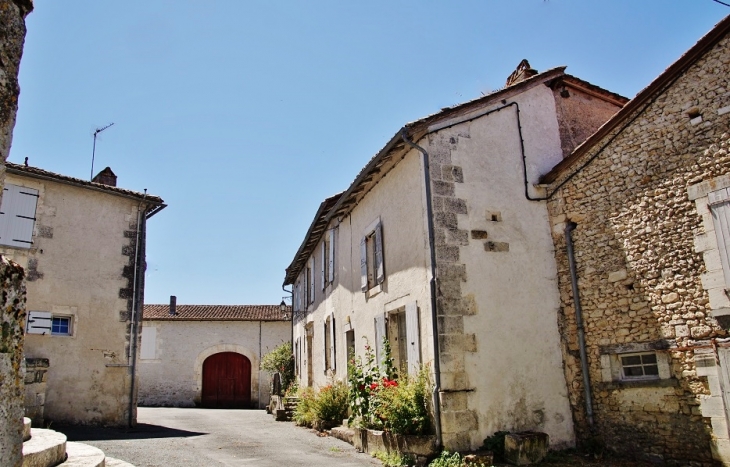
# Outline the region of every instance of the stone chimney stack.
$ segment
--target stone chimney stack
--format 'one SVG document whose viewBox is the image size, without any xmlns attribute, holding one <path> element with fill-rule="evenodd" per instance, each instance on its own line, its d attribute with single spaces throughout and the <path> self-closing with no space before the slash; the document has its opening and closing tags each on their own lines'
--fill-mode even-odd
<svg viewBox="0 0 730 467">
<path fill-rule="evenodd" d="M 519 64 L 515 70 L 508 78 L 506 82 L 505 86 L 510 86 L 525 80 L 539 73 L 538 71 L 532 68 L 527 60 L 523 59 Z"/>
<path fill-rule="evenodd" d="M 170 299 L 169 311 L 170 315 L 174 315 L 173 316 L 177 314 L 176 309 L 176 296 L 172 296 L 171 294 Z"/>
<path fill-rule="evenodd" d="M 92 182 L 103 184 L 108 186 L 117 187 L 117 177 L 110 168 L 111 167 L 107 167 L 99 172 L 92 180 Z"/>
</svg>

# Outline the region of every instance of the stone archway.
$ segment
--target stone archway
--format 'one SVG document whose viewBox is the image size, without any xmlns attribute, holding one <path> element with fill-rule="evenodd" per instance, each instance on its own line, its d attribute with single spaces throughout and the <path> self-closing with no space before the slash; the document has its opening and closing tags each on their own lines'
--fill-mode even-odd
<svg viewBox="0 0 730 467">
<path fill-rule="evenodd" d="M 232 344 L 220 344 L 207 348 L 199 353 L 194 364 L 195 380 L 195 392 L 194 402 L 196 406 L 202 406 L 203 376 L 203 367 L 206 360 L 213 355 L 227 352 L 239 354 L 245 357 L 249 360 L 251 369 L 250 380 L 250 388 L 251 390 L 250 403 L 252 407 L 258 407 L 259 400 L 258 400 L 259 374 L 259 360 L 256 353 L 251 349 L 240 345 Z"/>
</svg>

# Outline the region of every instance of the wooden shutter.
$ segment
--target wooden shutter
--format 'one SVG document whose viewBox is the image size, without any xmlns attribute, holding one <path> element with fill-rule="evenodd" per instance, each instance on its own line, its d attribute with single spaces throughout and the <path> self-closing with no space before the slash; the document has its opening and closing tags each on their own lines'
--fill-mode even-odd
<svg viewBox="0 0 730 467">
<path fill-rule="evenodd" d="M 722 189 L 708 194 L 708 199 L 715 229 L 720 256 L 725 279 L 726 286 L 730 287 L 730 194 L 728 189 Z"/>
<path fill-rule="evenodd" d="M 383 341 L 386 335 L 386 322 L 384 314 L 380 314 L 375 317 L 375 337 L 376 361 L 379 366 L 382 366 L 382 362 L 381 360 L 384 356 Z"/>
<path fill-rule="evenodd" d="M 309 303 L 314 303 L 315 297 L 315 285 L 314 272 L 315 264 L 314 257 L 312 257 L 310 261 L 311 262 L 309 278 L 310 282 L 309 287 L 310 296 L 309 297 Z"/>
<path fill-rule="evenodd" d="M 382 224 L 379 222 L 376 226 L 374 234 L 375 242 L 375 276 L 377 284 L 382 284 L 384 280 L 384 264 L 383 249 L 382 228 Z"/>
<path fill-rule="evenodd" d="M 336 368 L 336 347 L 335 318 L 333 313 L 330 319 L 330 365 L 333 372 Z"/>
<path fill-rule="evenodd" d="M 323 351 L 322 355 L 323 361 L 322 359 L 323 372 L 326 373 L 328 368 L 327 367 L 327 355 L 329 351 L 327 344 L 327 336 L 329 331 L 328 326 L 328 322 L 325 320 L 323 328 L 324 329 L 323 340 Z"/>
<path fill-rule="evenodd" d="M 38 311 L 29 311 L 28 314 L 26 329 L 26 334 L 44 334 L 51 335 L 52 319 L 52 315 L 50 312 Z"/>
<path fill-rule="evenodd" d="M 35 215 L 38 196 L 38 190 L 19 186 L 11 184 L 7 184 L 3 190 L 2 204 L 0 206 L 0 244 L 22 248 L 30 248 L 32 244 L 32 237 L 35 219 Z"/>
<path fill-rule="evenodd" d="M 322 291 L 326 290 L 327 278 L 327 273 L 325 268 L 327 261 L 326 253 L 328 248 L 326 242 L 323 242 L 321 249 L 321 283 Z"/>
<path fill-rule="evenodd" d="M 334 235 L 334 228 L 328 231 L 329 244 L 328 245 L 329 249 L 328 268 L 328 282 L 334 282 L 334 258 L 335 250 L 334 246 L 335 242 Z"/>
<path fill-rule="evenodd" d="M 361 262 L 361 290 L 365 293 L 368 289 L 367 252 L 367 237 L 363 237 L 360 244 Z"/>
<path fill-rule="evenodd" d="M 406 304 L 405 316 L 406 320 L 407 357 L 408 367 L 408 374 L 416 374 L 420 367 L 420 334 L 418 308 L 416 301 Z"/>
</svg>

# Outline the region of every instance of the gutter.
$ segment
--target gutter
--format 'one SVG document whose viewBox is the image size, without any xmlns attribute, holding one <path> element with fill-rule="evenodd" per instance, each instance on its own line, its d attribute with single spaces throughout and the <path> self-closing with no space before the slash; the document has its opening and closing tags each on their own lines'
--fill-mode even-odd
<svg viewBox="0 0 730 467">
<path fill-rule="evenodd" d="M 574 301 L 575 316 L 577 329 L 581 364 L 581 369 L 583 376 L 584 391 L 586 411 L 588 422 L 591 429 L 594 423 L 592 401 L 585 340 L 585 333 L 577 279 L 576 263 L 573 246 L 572 232 L 578 225 L 573 222 L 569 222 L 566 226 L 565 231 L 566 243 L 570 273 L 572 290 Z"/>
<path fill-rule="evenodd" d="M 428 238 L 430 254 L 430 271 L 431 269 L 430 290 L 433 344 L 434 370 L 434 386 L 432 394 L 432 399 L 434 410 L 434 416 L 436 436 L 436 445 L 438 449 L 442 449 L 442 435 L 440 401 L 441 382 L 440 375 L 440 354 L 438 338 L 439 334 L 438 329 L 438 321 L 436 289 L 436 263 L 435 242 L 431 188 L 429 156 L 426 150 L 408 139 L 406 129 L 402 128 L 400 135 L 405 144 L 419 151 L 423 155 L 424 171 L 424 178 L 426 194 L 426 201 L 428 234 Z"/>
</svg>

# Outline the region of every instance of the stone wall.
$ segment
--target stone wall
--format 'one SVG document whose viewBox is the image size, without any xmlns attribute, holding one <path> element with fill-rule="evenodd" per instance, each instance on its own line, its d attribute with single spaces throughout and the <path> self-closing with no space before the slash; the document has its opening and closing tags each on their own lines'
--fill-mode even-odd
<svg viewBox="0 0 730 467">
<path fill-rule="evenodd" d="M 611 450 L 681 465 L 711 464 L 714 458 L 724 459 L 728 435 L 723 416 L 711 420 L 701 404 L 720 387 L 697 370 L 696 354 L 712 350 L 728 333 L 717 322 L 706 286 L 707 259 L 696 246 L 695 236 L 704 233 L 708 214 L 699 211 L 688 195 L 689 187 L 730 173 L 730 113 L 730 79 L 727 72 L 730 61 L 730 39 L 723 39 L 672 83 L 627 118 L 624 123 L 592 147 L 573 167 L 587 165 L 577 173 L 566 171 L 549 188 L 560 187 L 549 203 L 558 268 L 561 305 L 560 321 L 566 376 L 579 441 L 587 441 L 594 435 Z M 575 222 L 574 240 L 580 297 L 584 315 L 589 370 L 595 420 L 593 431 L 587 422 L 575 317 L 564 231 L 567 222 Z M 622 380 L 618 356 L 625 352 L 656 351 L 660 376 L 654 380 L 629 382 Z"/>
<path fill-rule="evenodd" d="M 1 330 L 0 337 L 0 420 L 4 421 L 0 425 L 0 465 L 12 467 L 19 466 L 21 462 L 22 444 L 23 393 L 24 389 L 22 358 L 24 340 L 23 336 L 26 312 L 25 305 L 25 296 L 24 273 L 22 268 L 0 256 L 0 326 Z"/>
<path fill-rule="evenodd" d="M 25 416 L 31 419 L 33 427 L 42 427 L 44 424 L 44 411 L 47 381 L 47 373 L 49 366 L 49 360 L 41 358 L 25 358 Z"/>
</svg>

